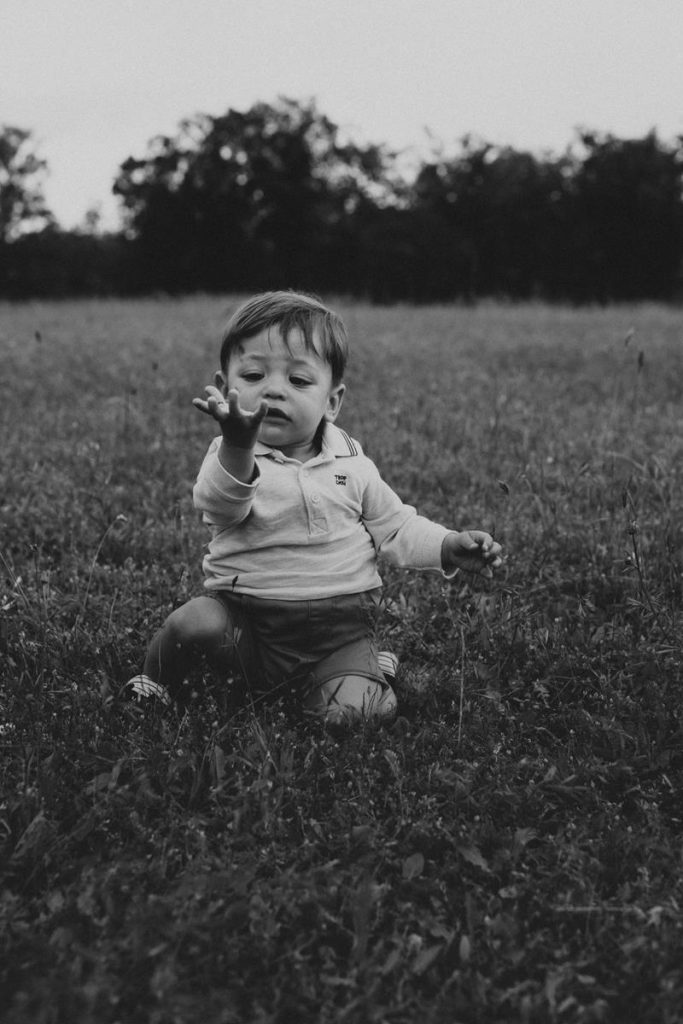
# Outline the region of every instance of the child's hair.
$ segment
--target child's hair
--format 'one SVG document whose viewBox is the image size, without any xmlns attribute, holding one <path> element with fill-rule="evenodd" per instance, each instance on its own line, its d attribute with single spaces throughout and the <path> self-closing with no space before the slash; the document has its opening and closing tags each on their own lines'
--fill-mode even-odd
<svg viewBox="0 0 683 1024">
<path fill-rule="evenodd" d="M 340 317 L 324 305 L 317 297 L 305 293 L 284 290 L 261 293 L 251 298 L 239 308 L 230 319 L 223 334 L 220 355 L 221 370 L 226 373 L 231 353 L 243 341 L 272 327 L 277 327 L 284 343 L 287 344 L 290 332 L 295 329 L 300 330 L 307 351 L 316 351 L 331 367 L 333 384 L 339 384 L 343 378 L 348 355 L 348 343 L 346 329 Z"/>
</svg>

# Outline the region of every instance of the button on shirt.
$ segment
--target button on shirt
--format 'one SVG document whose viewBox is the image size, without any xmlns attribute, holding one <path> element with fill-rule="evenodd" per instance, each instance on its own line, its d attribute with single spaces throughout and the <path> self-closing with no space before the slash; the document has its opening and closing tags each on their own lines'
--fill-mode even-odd
<svg viewBox="0 0 683 1024">
<path fill-rule="evenodd" d="M 289 600 L 316 599 L 369 590 L 382 584 L 377 568 L 377 555 L 403 567 L 441 569 L 441 546 L 448 529 L 417 514 L 413 507 L 405 504 L 382 479 L 374 463 L 364 455 L 358 443 L 333 424 L 325 424 L 320 454 L 305 463 L 286 457 L 277 450 L 261 444 L 255 446 L 256 476 L 248 485 L 237 480 L 224 469 L 217 457 L 222 438 L 214 438 L 202 465 L 193 492 L 194 501 L 212 535 L 203 564 L 207 590 L 227 589 L 267 599 Z"/>
</svg>

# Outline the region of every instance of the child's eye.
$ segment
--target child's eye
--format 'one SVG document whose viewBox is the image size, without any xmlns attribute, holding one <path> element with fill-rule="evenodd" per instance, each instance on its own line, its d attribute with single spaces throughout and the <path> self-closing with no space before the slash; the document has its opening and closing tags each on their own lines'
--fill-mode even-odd
<svg viewBox="0 0 683 1024">
<path fill-rule="evenodd" d="M 291 376 L 290 379 L 291 383 L 298 387 L 302 387 L 309 386 L 311 382 L 307 379 L 302 377 L 296 376 Z"/>
<path fill-rule="evenodd" d="M 242 378 L 248 382 L 256 382 L 262 379 L 262 374 L 256 371 L 246 371 L 241 374 Z"/>
</svg>

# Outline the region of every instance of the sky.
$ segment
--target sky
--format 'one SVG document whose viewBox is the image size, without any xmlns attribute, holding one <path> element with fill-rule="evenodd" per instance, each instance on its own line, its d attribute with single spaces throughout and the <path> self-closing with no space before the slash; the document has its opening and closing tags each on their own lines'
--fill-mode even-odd
<svg viewBox="0 0 683 1024">
<path fill-rule="evenodd" d="M 120 164 L 129 156 L 142 157 L 154 135 L 176 135 L 180 121 L 197 113 L 216 115 L 283 97 L 315 101 L 319 110 L 360 143 L 373 142 L 411 152 L 428 152 L 430 137 L 454 152 L 464 135 L 537 153 L 563 153 L 581 127 L 634 139 L 654 128 L 665 142 L 683 134 L 683 3 L 679 0 L 0 0 L 2 63 L 0 74 L 0 123 L 30 130 L 50 171 L 44 190 L 48 205 L 64 229 L 81 225 L 88 209 L 99 208 L 105 229 L 119 226 L 119 209 L 110 189 Z"/>
</svg>

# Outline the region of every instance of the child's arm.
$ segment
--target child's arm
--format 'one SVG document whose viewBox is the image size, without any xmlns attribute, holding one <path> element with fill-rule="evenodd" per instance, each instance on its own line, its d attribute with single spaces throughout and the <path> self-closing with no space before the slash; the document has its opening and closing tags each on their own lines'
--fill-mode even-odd
<svg viewBox="0 0 683 1024">
<path fill-rule="evenodd" d="M 373 462 L 361 454 L 359 461 L 364 483 L 362 502 L 362 521 L 372 538 L 378 554 L 392 564 L 407 568 L 440 568 L 449 577 L 459 569 L 480 574 L 489 579 L 502 563 L 501 547 L 488 533 L 481 531 L 454 531 L 417 514 L 414 507 L 405 504 L 383 479 Z"/>
<path fill-rule="evenodd" d="M 209 385 L 206 389 L 208 396 L 206 400 L 197 398 L 193 399 L 193 405 L 201 411 L 213 417 L 219 424 L 222 435 L 222 441 L 218 453 L 219 462 L 229 474 L 239 481 L 249 483 L 253 479 L 255 468 L 254 450 L 260 425 L 268 410 L 268 404 L 263 400 L 256 412 L 249 412 L 241 409 L 237 389 L 231 389 L 225 397 L 218 388 Z"/>
<path fill-rule="evenodd" d="M 494 570 L 502 564 L 501 547 L 487 532 L 473 530 L 460 532 L 450 532 L 444 537 L 441 554 L 443 570 L 448 575 L 452 574 L 457 569 L 479 574 L 487 578 L 491 578 Z"/>
</svg>

